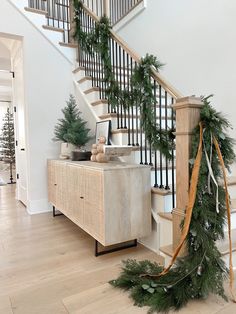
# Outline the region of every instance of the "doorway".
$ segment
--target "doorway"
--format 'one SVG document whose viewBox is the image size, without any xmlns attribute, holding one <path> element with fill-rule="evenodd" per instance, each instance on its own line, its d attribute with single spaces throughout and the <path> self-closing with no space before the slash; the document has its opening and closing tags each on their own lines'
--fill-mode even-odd
<svg viewBox="0 0 236 314">
<path fill-rule="evenodd" d="M 9 35 L 0 34 L 0 101 L 1 99 L 0 105 L 4 103 L 1 107 L 3 108 L 3 114 L 7 115 L 8 113 L 13 117 L 14 132 L 15 167 L 9 163 L 8 167 L 4 173 L 4 182 L 8 184 L 16 182 L 16 199 L 17 199 L 27 206 L 28 197 L 27 196 L 28 183 L 27 176 L 27 154 L 26 139 L 25 116 L 24 84 L 23 67 L 23 47 L 21 39 L 17 39 Z M 6 77 L 8 74 L 8 82 L 5 81 L 5 90 L 3 86 L 4 82 L 1 79 L 1 74 L 5 73 Z M 7 178 L 7 172 L 9 169 L 9 178 Z M 2 129 L 0 121 L 0 134 Z M 6 159 L 5 157 L 5 164 L 7 164 Z M 10 176 L 12 171 L 12 177 Z"/>
</svg>

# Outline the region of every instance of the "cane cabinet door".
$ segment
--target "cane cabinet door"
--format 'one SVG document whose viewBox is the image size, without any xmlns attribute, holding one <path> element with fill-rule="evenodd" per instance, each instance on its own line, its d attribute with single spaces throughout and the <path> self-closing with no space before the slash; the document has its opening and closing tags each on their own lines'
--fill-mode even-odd
<svg viewBox="0 0 236 314">
<path fill-rule="evenodd" d="M 68 216 L 71 219 L 76 223 L 77 223 L 81 226 L 83 225 L 83 221 L 84 201 L 84 168 L 77 165 L 74 165 L 70 164 L 69 166 L 68 164 L 67 175 L 67 187 L 66 191 L 67 205 L 66 205 Z"/>
<path fill-rule="evenodd" d="M 84 227 L 86 231 L 101 243 L 104 243 L 104 221 L 103 198 L 103 192 L 104 194 L 103 185 L 103 172 L 98 170 L 85 168 L 84 177 L 84 186 L 85 190 L 84 191 Z"/>
</svg>

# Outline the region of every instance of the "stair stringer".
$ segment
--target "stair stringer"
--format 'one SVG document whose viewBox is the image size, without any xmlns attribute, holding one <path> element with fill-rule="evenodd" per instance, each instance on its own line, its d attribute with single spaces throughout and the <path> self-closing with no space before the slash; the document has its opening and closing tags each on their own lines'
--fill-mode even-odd
<svg viewBox="0 0 236 314">
<path fill-rule="evenodd" d="M 76 54 L 76 49 L 74 48 L 68 47 L 64 47 L 58 44 L 62 41 L 62 36 L 61 34 L 57 34 L 53 35 L 52 33 L 57 33 L 52 31 L 44 29 L 43 25 L 46 25 L 46 15 L 43 19 L 43 16 L 37 16 L 37 13 L 32 13 L 25 11 L 25 7 L 29 6 L 28 5 L 28 1 L 26 0 L 5 0 L 11 5 L 26 19 L 27 19 L 32 26 L 33 27 L 39 32 L 40 32 L 43 37 L 47 39 L 54 48 L 61 53 L 63 57 L 67 59 L 71 64 L 75 64 Z M 41 20 L 43 24 L 41 25 Z"/>
</svg>

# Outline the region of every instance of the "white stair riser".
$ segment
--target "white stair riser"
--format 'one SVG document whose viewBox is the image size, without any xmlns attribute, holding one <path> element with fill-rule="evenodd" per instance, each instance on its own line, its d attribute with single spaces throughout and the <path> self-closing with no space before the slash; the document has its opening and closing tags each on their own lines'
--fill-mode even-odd
<svg viewBox="0 0 236 314">
<path fill-rule="evenodd" d="M 147 237 L 139 239 L 139 242 L 143 244 L 144 246 L 157 253 L 159 251 L 160 245 L 160 227 L 158 223 L 157 225 L 153 218 L 152 223 L 152 230 L 151 234 Z"/>
<path fill-rule="evenodd" d="M 92 107 L 94 111 L 97 116 L 98 117 L 107 113 L 107 109 L 108 105 L 105 103 L 101 103 L 95 106 L 92 106 Z M 106 120 L 108 120 L 107 118 Z"/>
<path fill-rule="evenodd" d="M 84 70 L 79 70 L 75 72 L 74 75 L 74 80 L 78 81 L 84 77 L 85 75 L 85 74 Z"/>
<path fill-rule="evenodd" d="M 67 47 L 59 46 L 60 51 L 69 59 L 70 59 L 73 63 L 76 58 L 76 49 L 71 47 Z"/>
<path fill-rule="evenodd" d="M 90 103 L 93 102 L 98 101 L 100 98 L 100 93 L 97 91 L 91 91 L 90 93 L 86 94 L 85 95 L 85 96 Z M 104 112 L 107 113 L 107 112 L 108 111 Z"/>
<path fill-rule="evenodd" d="M 173 240 L 172 235 L 173 235 L 173 231 L 172 222 L 173 221 L 165 219 L 161 217 L 160 218 L 160 247 L 166 246 L 172 244 Z"/>
<path fill-rule="evenodd" d="M 173 210 L 172 199 L 172 195 L 165 195 L 165 196 L 153 193 L 152 194 L 152 209 L 156 212 L 170 212 Z"/>
<path fill-rule="evenodd" d="M 60 32 L 50 30 L 42 28 L 42 26 L 41 27 L 42 29 L 41 30 L 49 40 L 61 50 L 62 47 L 59 46 L 59 42 L 61 42 L 63 38 L 63 34 Z"/>
<path fill-rule="evenodd" d="M 81 82 L 78 82 L 80 87 L 82 91 L 85 91 L 91 88 L 92 88 L 92 81 L 87 79 L 86 80 L 80 83 Z"/>
</svg>

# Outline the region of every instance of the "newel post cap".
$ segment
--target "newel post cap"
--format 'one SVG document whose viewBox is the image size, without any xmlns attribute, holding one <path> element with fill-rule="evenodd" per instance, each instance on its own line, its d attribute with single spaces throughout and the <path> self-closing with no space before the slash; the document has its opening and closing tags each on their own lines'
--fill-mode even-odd
<svg viewBox="0 0 236 314">
<path fill-rule="evenodd" d="M 173 107 L 175 110 L 187 108 L 202 108 L 203 104 L 203 103 L 200 97 L 191 96 L 187 96 L 187 97 L 178 98 L 173 106 Z"/>
</svg>

